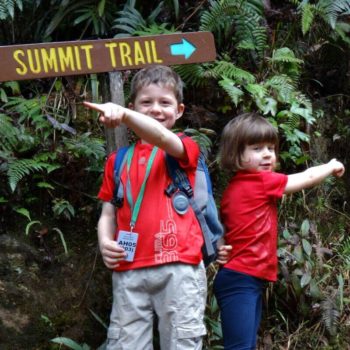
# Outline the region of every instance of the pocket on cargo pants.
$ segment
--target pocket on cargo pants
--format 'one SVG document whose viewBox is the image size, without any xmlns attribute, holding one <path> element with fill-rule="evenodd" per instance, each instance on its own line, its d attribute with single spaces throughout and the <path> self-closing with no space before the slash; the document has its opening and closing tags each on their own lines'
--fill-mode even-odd
<svg viewBox="0 0 350 350">
<path fill-rule="evenodd" d="M 206 330 L 204 325 L 188 328 L 181 327 L 177 327 L 177 344 L 176 349 L 179 350 L 198 350 L 202 349 L 202 341 L 203 337 L 206 333 Z"/>
<path fill-rule="evenodd" d="M 117 344 L 118 346 L 118 341 L 120 337 L 121 329 L 118 327 L 110 327 L 108 328 L 107 337 L 107 341 L 106 350 L 116 350 L 118 349 Z"/>
</svg>

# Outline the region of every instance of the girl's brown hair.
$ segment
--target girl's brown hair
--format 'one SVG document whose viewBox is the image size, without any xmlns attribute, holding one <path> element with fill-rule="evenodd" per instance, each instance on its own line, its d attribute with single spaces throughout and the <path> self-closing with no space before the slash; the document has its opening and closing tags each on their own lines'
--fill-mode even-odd
<svg viewBox="0 0 350 350">
<path fill-rule="evenodd" d="M 276 128 L 265 118 L 255 113 L 244 113 L 231 120 L 225 127 L 222 133 L 219 154 L 219 162 L 222 168 L 226 170 L 235 172 L 236 171 L 242 169 L 242 155 L 246 145 L 250 145 L 263 142 L 268 142 L 274 144 L 276 153 L 278 153 L 278 133 Z"/>
</svg>

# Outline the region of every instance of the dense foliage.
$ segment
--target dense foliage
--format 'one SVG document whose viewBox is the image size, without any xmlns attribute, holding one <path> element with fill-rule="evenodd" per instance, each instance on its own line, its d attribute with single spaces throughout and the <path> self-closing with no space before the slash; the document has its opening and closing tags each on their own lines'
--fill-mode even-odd
<svg viewBox="0 0 350 350">
<path fill-rule="evenodd" d="M 0 41 L 2 45 L 53 41 L 91 39 L 137 35 L 150 35 L 183 31 L 210 31 L 214 34 L 217 48 L 217 61 L 203 64 L 185 65 L 174 67 L 186 83 L 185 98 L 187 111 L 181 126 L 197 129 L 206 135 L 193 131 L 208 149 L 208 137 L 213 141 L 209 158 L 212 168 L 216 170 L 215 153 L 219 135 L 226 122 L 242 111 L 257 111 L 265 116 L 278 127 L 281 137 L 280 156 L 282 171 L 291 172 L 336 156 L 347 163 L 350 159 L 347 144 L 350 136 L 349 73 L 350 0 L 283 1 L 239 0 L 181 1 L 140 1 L 80 0 L 76 1 L 0 0 Z M 109 94 L 102 90 L 108 75 L 96 75 L 0 83 L 0 189 L 1 231 L 11 224 L 5 217 L 25 217 L 24 231 L 28 236 L 35 228 L 48 227 L 60 235 L 63 248 L 67 253 L 66 238 L 56 225 L 55 219 L 94 225 L 95 217 L 88 214 L 98 211 L 96 197 L 105 155 L 103 132 L 96 121 L 96 117 L 83 109 L 80 102 L 85 99 L 101 100 Z M 350 309 L 349 269 L 350 265 L 349 213 L 350 181 L 345 179 L 337 184 L 332 179 L 319 187 L 285 199 L 281 202 L 279 255 L 280 261 L 280 281 L 266 290 L 264 317 L 259 344 L 260 349 L 344 349 L 349 345 Z M 205 343 L 208 349 L 221 349 L 220 317 L 210 284 L 217 268 L 213 266 L 208 270 L 209 292 L 207 315 L 208 335 Z M 215 171 L 214 176 L 218 201 L 228 174 Z M 126 96 L 132 72 L 123 72 Z M 71 340 L 58 339 L 74 348 L 80 347 Z M 82 344 L 85 339 L 75 339 Z"/>
</svg>

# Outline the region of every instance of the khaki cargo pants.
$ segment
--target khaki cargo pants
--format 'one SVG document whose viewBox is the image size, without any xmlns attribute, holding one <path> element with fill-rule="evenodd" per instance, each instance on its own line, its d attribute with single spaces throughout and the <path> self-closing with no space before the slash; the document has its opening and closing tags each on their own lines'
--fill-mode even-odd
<svg viewBox="0 0 350 350">
<path fill-rule="evenodd" d="M 113 273 L 113 304 L 110 323 L 108 331 L 107 350 L 153 350 L 153 332 L 154 314 L 157 314 L 161 350 L 202 350 L 202 338 L 206 333 L 204 322 L 204 313 L 206 301 L 207 285 L 205 269 L 203 263 L 195 265 L 177 263 L 154 267 Z"/>
</svg>

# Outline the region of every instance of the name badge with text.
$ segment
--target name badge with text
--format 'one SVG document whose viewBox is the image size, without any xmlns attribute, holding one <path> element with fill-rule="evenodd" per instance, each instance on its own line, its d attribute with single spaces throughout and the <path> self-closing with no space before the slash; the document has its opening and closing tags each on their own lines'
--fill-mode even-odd
<svg viewBox="0 0 350 350">
<path fill-rule="evenodd" d="M 123 247 L 125 251 L 127 254 L 125 258 L 125 261 L 132 262 L 134 259 L 135 252 L 136 250 L 138 237 L 138 233 L 128 231 L 124 231 L 120 230 L 118 235 L 117 242 L 119 246 Z"/>
</svg>

